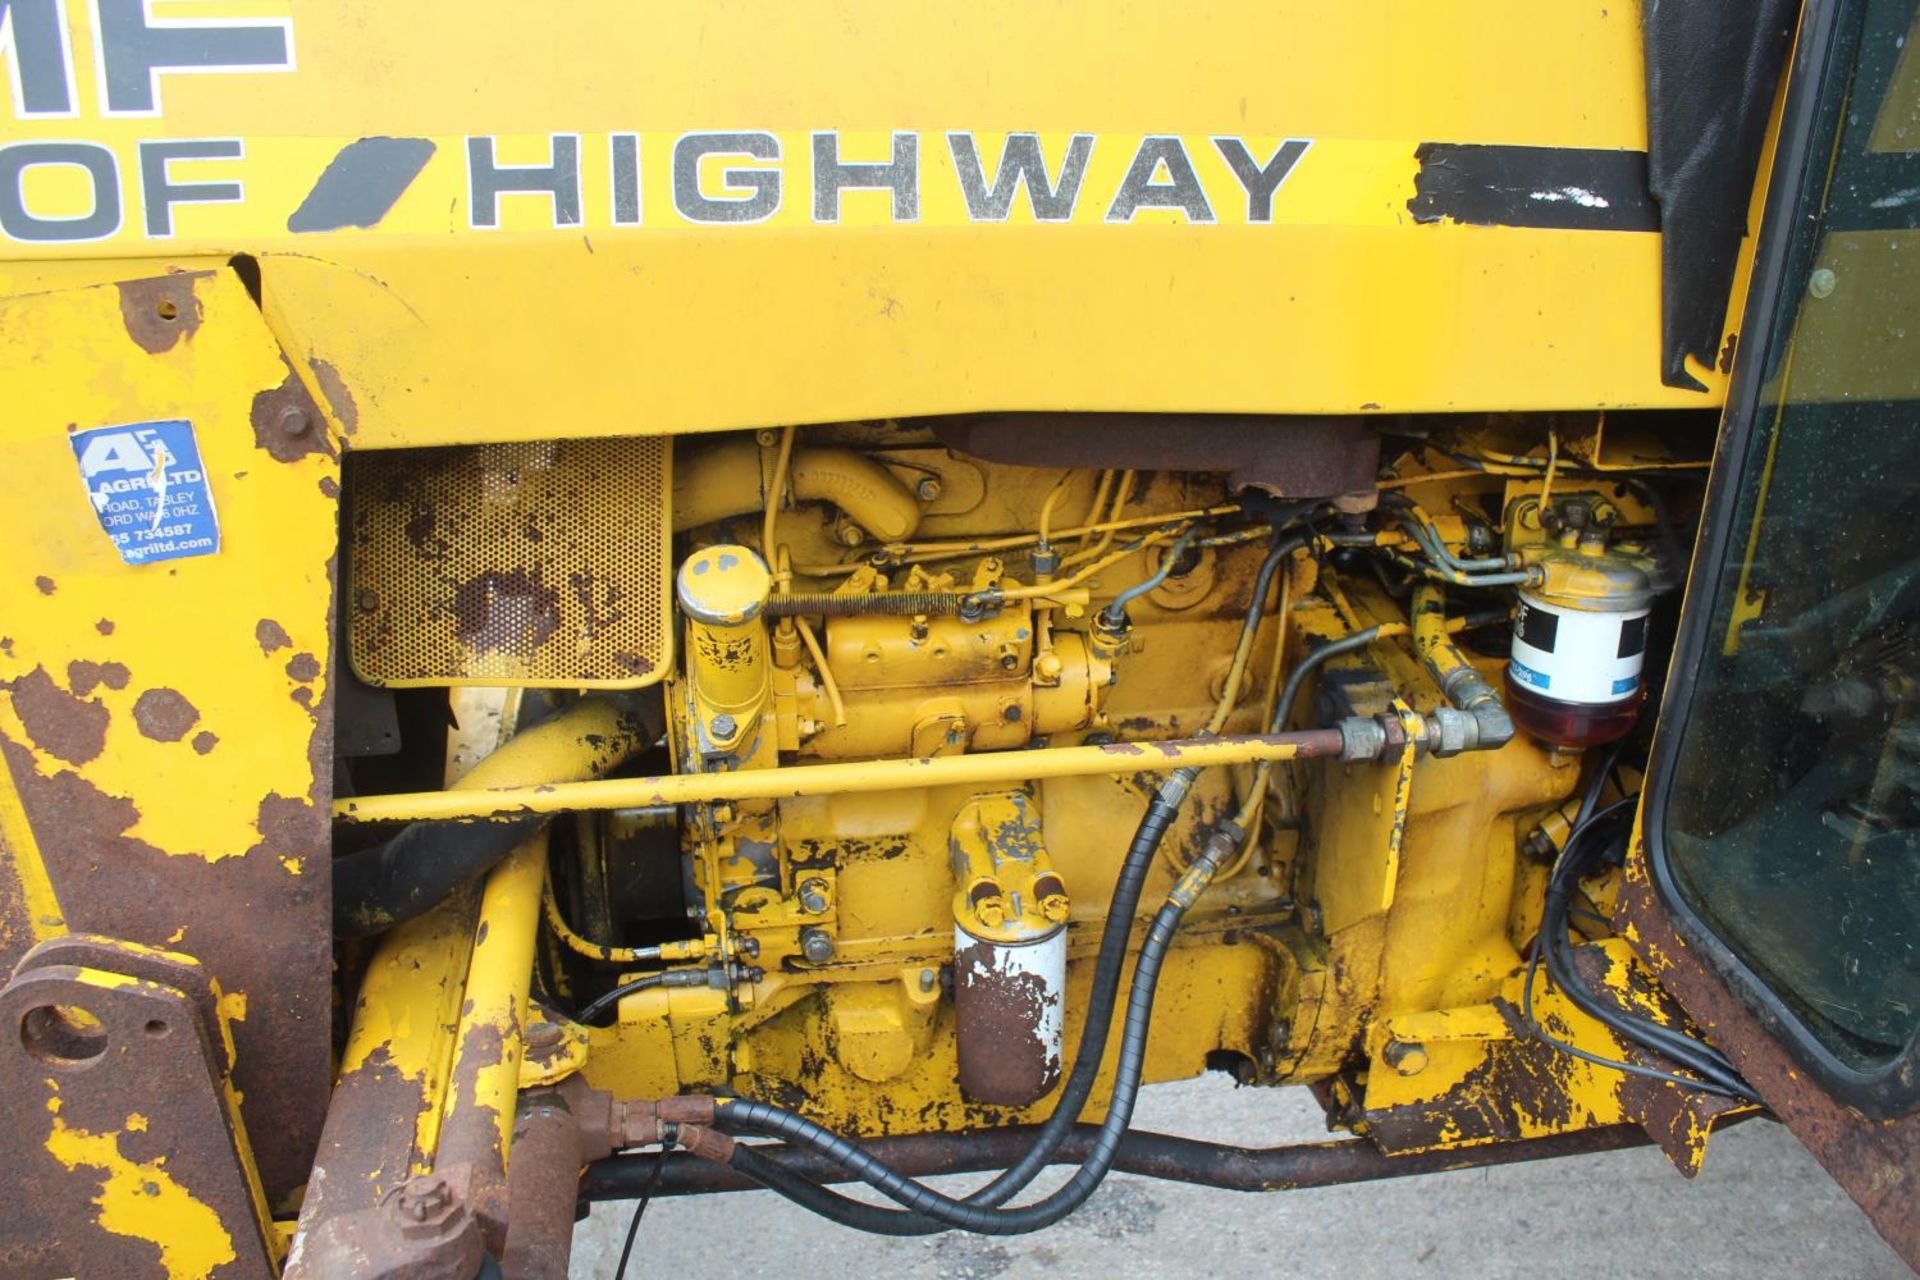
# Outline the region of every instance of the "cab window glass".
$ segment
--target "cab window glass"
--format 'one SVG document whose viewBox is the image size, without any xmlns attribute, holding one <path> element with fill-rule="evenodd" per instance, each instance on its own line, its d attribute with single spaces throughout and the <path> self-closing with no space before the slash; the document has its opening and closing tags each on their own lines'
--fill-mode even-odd
<svg viewBox="0 0 1920 1280">
<path fill-rule="evenodd" d="M 1920 41 L 1913 0 L 1859 4 L 1851 74 L 1829 77 L 1779 309 L 1755 354 L 1766 361 L 1763 389 L 1745 456 L 1722 461 L 1742 468 L 1726 562 L 1694 585 L 1712 625 L 1676 758 L 1660 841 L 1672 880 L 1690 905 L 1830 1053 L 1853 1070 L 1870 1071 L 1897 1059 L 1920 1027 L 1920 562 L 1920 118 Z"/>
</svg>

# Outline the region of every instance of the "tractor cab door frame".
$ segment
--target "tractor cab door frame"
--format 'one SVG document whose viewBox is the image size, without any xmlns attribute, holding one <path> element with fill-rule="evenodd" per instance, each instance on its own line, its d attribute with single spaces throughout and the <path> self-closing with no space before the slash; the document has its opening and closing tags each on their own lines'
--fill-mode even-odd
<svg viewBox="0 0 1920 1280">
<path fill-rule="evenodd" d="M 1622 907 L 1629 936 L 1767 1104 L 1864 1208 L 1891 1244 L 1920 1269 L 1920 690 L 1920 41 L 1915 0 L 1808 0 L 1794 53 L 1739 345 Z"/>
</svg>

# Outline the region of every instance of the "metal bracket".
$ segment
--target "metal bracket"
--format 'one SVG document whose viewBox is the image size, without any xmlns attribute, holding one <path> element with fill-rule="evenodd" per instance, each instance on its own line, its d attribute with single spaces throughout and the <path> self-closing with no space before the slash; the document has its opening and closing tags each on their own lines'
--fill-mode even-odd
<svg viewBox="0 0 1920 1280">
<path fill-rule="evenodd" d="M 276 1272 L 275 1239 L 231 1084 L 233 1045 L 218 1015 L 219 991 L 198 963 L 186 956 L 103 937 L 69 935 L 44 942 L 25 955 L 0 995 L 0 1080 L 0 1159 L 10 1179 L 10 1210 L 0 1217 L 0 1272 L 24 1280 L 71 1275 L 166 1276 L 192 1273 L 227 1280 L 271 1277 Z"/>
</svg>

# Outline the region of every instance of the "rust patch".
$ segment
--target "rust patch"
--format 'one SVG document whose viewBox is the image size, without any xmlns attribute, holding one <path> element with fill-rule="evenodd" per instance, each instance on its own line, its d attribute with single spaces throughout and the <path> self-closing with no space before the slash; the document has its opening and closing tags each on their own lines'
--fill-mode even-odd
<svg viewBox="0 0 1920 1280">
<path fill-rule="evenodd" d="M 25 897 L 25 892 L 15 869 L 16 855 L 0 835 L 0 973 L 9 973 L 23 954 L 36 942 L 37 930 Z"/>
<path fill-rule="evenodd" d="M 271 619 L 262 619 L 256 624 L 255 637 L 261 648 L 263 654 L 270 654 L 279 649 L 291 647 L 291 639 L 281 624 Z"/>
<path fill-rule="evenodd" d="M 117 286 L 123 323 L 129 337 L 152 356 L 161 354 L 194 335 L 204 318 L 203 307 L 194 290 L 195 281 L 208 277 L 211 272 L 186 272 L 139 280 L 120 282 Z"/>
<path fill-rule="evenodd" d="M 35 577 L 35 585 L 41 594 L 51 596 L 57 589 L 57 585 L 53 579 L 44 575 Z"/>
<path fill-rule="evenodd" d="M 216 735 L 208 731 L 201 731 L 192 740 L 191 745 L 196 754 L 205 755 L 212 751 L 219 740 Z"/>
<path fill-rule="evenodd" d="M 443 1124 L 435 1162 L 436 1169 L 471 1168 L 470 1190 L 472 1207 L 492 1250 L 498 1251 L 504 1243 L 508 1205 L 506 1158 L 493 1112 L 476 1101 L 482 1074 L 509 1060 L 509 1045 L 501 1029 L 486 1020 L 471 1024 L 459 1042 L 447 1087 L 454 1102 Z"/>
<path fill-rule="evenodd" d="M 136 1165 L 155 1163 L 215 1214 L 236 1255 L 199 1273 L 217 1280 L 251 1280 L 271 1274 L 271 1266 L 247 1177 L 236 1151 L 220 1087 L 223 1064 L 209 1048 L 219 1041 L 205 1029 L 193 981 L 162 982 L 113 963 L 113 952 L 103 947 L 91 964 L 135 979 L 107 989 L 78 981 L 80 958 L 33 955 L 0 994 L 0 1020 L 11 1026 L 28 1025 L 34 1010 L 68 1002 L 88 1010 L 98 1031 L 81 1061 L 40 1058 L 25 1038 L 8 1037 L 0 1051 L 0 1067 L 11 1085 L 0 1097 L 0 1157 L 9 1173 L 9 1211 L 0 1222 L 0 1269 L 10 1276 L 151 1275 L 167 1271 L 154 1243 L 107 1229 L 100 1220 L 102 1171 L 94 1165 L 63 1166 L 45 1146 L 50 1106 L 57 1097 L 59 1121 L 77 1131 L 104 1135 L 124 1159 Z M 28 1249 L 41 1250 L 38 1266 L 11 1265 Z M 154 1080 L 166 1080 L 165 1096 L 154 1096 Z M 137 1127 L 128 1123 L 135 1110 L 144 1118 Z"/>
<path fill-rule="evenodd" d="M 74 695 L 85 698 L 101 685 L 116 690 L 125 689 L 130 681 L 130 670 L 123 664 L 116 662 L 97 663 L 87 660 L 75 659 L 68 664 L 68 682 Z"/>
<path fill-rule="evenodd" d="M 381 1045 L 359 1066 L 340 1077 L 319 1143 L 315 1163 L 316 1176 L 311 1182 L 298 1222 L 303 1233 L 316 1223 L 376 1206 L 384 1196 L 409 1177 L 417 1116 L 422 1106 L 421 1089 L 393 1064 L 387 1046 Z"/>
<path fill-rule="evenodd" d="M 174 742 L 181 740 L 199 720 L 199 713 L 192 703 L 176 690 L 163 687 L 143 692 L 134 703 L 134 720 L 142 735 L 155 741 Z"/>
<path fill-rule="evenodd" d="M 327 1104 L 331 950 L 325 877 L 292 875 L 277 856 L 289 848 L 310 859 L 326 850 L 326 823 L 317 812 L 309 815 L 307 840 L 274 822 L 274 839 L 217 864 L 192 851 L 170 854 L 127 834 L 140 817 L 132 800 L 107 794 L 69 769 L 42 777 L 28 748 L 0 735 L 0 746 L 71 930 L 98 933 L 195 955 L 228 993 L 272 993 L 252 1001 L 248 1017 L 234 1024 L 237 1087 L 264 1184 L 275 1198 L 303 1183 Z"/>
<path fill-rule="evenodd" d="M 345 433 L 351 435 L 357 431 L 358 419 L 357 405 L 344 380 L 333 365 L 326 360 L 310 356 L 308 363 L 321 389 Z"/>
<path fill-rule="evenodd" d="M 340 487 L 338 481 L 333 476 L 322 476 L 318 482 L 318 487 L 323 496 L 331 500 L 337 500 L 340 494 Z"/>
<path fill-rule="evenodd" d="M 104 636 L 113 634 L 116 625 L 109 619 L 102 618 L 95 623 L 95 628 L 98 633 Z"/>
<path fill-rule="evenodd" d="M 954 953 L 954 999 L 958 1082 L 963 1093 L 972 1101 L 1015 1107 L 1033 1104 L 1058 1082 L 1061 1063 L 1058 1047 L 1038 1033 L 1046 1007 L 1060 999 L 1058 992 L 1049 992 L 1040 975 L 1029 971 L 1009 972 L 995 961 L 996 944 L 976 941 Z"/>
<path fill-rule="evenodd" d="M 1643 849 L 1636 840 L 1622 881 L 1616 919 L 1635 950 L 1656 972 L 1659 981 L 1707 1032 L 1769 1107 L 1865 1211 L 1878 1231 L 1910 1265 L 1920 1269 L 1920 1197 L 1914 1194 L 1913 1171 L 1920 1167 L 1920 1117 L 1911 1116 L 1889 1123 L 1874 1123 L 1831 1096 L 1802 1070 L 1765 1024 L 1680 937 L 1650 880 Z"/>
<path fill-rule="evenodd" d="M 290 463 L 313 454 L 335 457 L 339 456 L 323 419 L 311 396 L 290 370 L 278 386 L 259 392 L 254 398 L 250 414 L 256 445 L 278 462 Z"/>
<path fill-rule="evenodd" d="M 537 649 L 559 628 L 560 612 L 557 591 L 542 584 L 537 568 L 531 575 L 521 570 L 489 571 L 459 586 L 454 599 L 457 633 L 461 641 L 481 655 L 495 650 L 527 655 Z"/>
<path fill-rule="evenodd" d="M 303 683 L 312 681 L 320 675 L 320 665 L 316 657 L 311 652 L 302 652 L 290 659 L 285 668 L 286 673 L 290 678 Z"/>
<path fill-rule="evenodd" d="M 97 758 L 103 752 L 110 715 L 106 707 L 95 700 L 82 698 L 60 688 L 42 666 L 8 684 L 14 707 L 34 745 L 41 751 L 69 764 L 80 765 Z"/>
</svg>

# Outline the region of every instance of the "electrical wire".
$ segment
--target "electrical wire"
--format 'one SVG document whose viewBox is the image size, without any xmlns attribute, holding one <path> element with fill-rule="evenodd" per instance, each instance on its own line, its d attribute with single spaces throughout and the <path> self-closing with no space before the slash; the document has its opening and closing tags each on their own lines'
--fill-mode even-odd
<svg viewBox="0 0 1920 1280">
<path fill-rule="evenodd" d="M 624 1280 L 642 1219 L 662 1179 L 664 1164 L 670 1143 L 662 1142 L 659 1146 L 653 1168 L 630 1220 L 613 1280 Z"/>
</svg>

